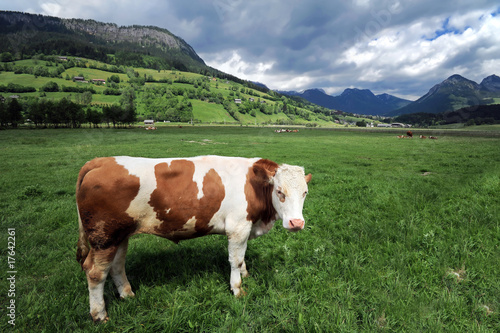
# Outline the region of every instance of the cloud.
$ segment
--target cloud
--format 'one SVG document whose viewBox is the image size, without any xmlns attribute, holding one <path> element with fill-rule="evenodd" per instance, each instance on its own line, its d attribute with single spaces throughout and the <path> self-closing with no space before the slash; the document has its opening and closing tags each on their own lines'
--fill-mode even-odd
<svg viewBox="0 0 500 333">
<path fill-rule="evenodd" d="M 339 94 L 347 87 L 368 88 L 377 93 L 390 92 L 398 96 L 420 97 L 433 85 L 456 73 L 477 81 L 496 72 L 500 61 L 500 19 L 498 2 L 490 0 L 447 0 L 439 1 L 424 0 L 411 2 L 398 0 L 312 0 L 308 1 L 290 0 L 265 1 L 221 0 L 190 2 L 155 0 L 138 2 L 130 0 L 19 0 L 9 2 L 4 9 L 35 12 L 62 17 L 90 19 L 124 25 L 155 25 L 169 30 L 187 41 L 209 65 L 243 78 L 264 83 L 274 89 L 293 89 L 322 88 L 330 94 Z"/>
</svg>

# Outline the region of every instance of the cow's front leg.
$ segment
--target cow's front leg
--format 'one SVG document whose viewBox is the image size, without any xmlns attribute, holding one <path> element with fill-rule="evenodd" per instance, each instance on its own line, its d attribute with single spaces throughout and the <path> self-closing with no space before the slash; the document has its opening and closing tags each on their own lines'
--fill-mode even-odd
<svg viewBox="0 0 500 333">
<path fill-rule="evenodd" d="M 248 274 L 244 260 L 244 258 L 247 246 L 247 241 L 248 237 L 243 237 L 239 234 L 229 235 L 228 241 L 229 241 L 228 249 L 229 255 L 229 261 L 231 266 L 231 270 L 230 281 L 231 289 L 236 297 L 244 296 L 246 294 L 243 290 L 241 286 L 242 282 L 241 279 L 242 274 L 245 278 Z"/>
<path fill-rule="evenodd" d="M 119 246 L 111 267 L 110 274 L 117 288 L 121 298 L 131 297 L 135 296 L 132 290 L 129 282 L 126 275 L 125 270 L 125 259 L 128 247 L 128 239 L 125 239 Z"/>
</svg>

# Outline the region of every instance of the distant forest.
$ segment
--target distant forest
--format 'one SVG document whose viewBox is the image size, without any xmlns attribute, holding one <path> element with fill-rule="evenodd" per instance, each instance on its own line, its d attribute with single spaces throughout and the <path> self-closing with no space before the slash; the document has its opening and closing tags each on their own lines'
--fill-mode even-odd
<svg viewBox="0 0 500 333">
<path fill-rule="evenodd" d="M 454 111 L 436 114 L 428 113 L 419 113 L 407 114 L 399 116 L 394 119 L 395 122 L 406 123 L 410 123 L 420 127 L 424 127 L 436 125 L 443 125 L 455 123 L 463 123 L 468 126 L 500 123 L 500 104 L 495 104 L 493 105 L 482 105 L 467 107 Z"/>
</svg>

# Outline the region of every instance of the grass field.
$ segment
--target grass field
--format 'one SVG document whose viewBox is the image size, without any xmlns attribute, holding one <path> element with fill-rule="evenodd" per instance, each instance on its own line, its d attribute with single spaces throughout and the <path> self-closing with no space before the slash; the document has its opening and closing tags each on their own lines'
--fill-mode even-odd
<svg viewBox="0 0 500 333">
<path fill-rule="evenodd" d="M 187 127 L 182 128 L 162 127 L 153 132 L 139 129 L 21 130 L 0 131 L 0 249 L 2 278 L 0 284 L 1 315 L 0 331 L 39 332 L 347 332 L 374 331 L 417 332 L 499 332 L 500 326 L 500 139 L 462 136 L 440 136 L 438 140 L 397 139 L 393 133 L 302 130 L 298 133 L 276 134 L 268 128 L 222 127 Z M 87 161 L 97 156 L 127 155 L 151 157 L 193 156 L 211 154 L 268 158 L 280 163 L 303 165 L 313 176 L 304 209 L 307 227 L 300 233 L 288 233 L 277 223 L 270 233 L 249 242 L 245 261 L 250 274 L 242 284 L 248 296 L 237 299 L 230 292 L 227 241 L 223 236 L 209 236 L 176 244 L 151 235 L 142 235 L 131 239 L 127 260 L 127 274 L 137 297 L 120 301 L 110 279 L 106 284 L 105 295 L 110 322 L 96 326 L 90 319 L 86 278 L 75 259 L 78 232 L 74 188 L 79 169 Z M 15 326 L 10 325 L 7 306 L 15 301 Z M 7 243 L 9 227 L 15 230 L 15 249 Z M 14 285 L 5 278 L 12 269 L 16 271 Z M 8 268 L 8 259 L 15 266 Z"/>
</svg>

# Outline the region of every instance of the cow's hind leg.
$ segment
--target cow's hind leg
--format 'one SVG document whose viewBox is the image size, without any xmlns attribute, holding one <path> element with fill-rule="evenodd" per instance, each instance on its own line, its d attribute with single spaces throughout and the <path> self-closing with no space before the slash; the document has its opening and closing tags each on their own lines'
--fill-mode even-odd
<svg viewBox="0 0 500 333">
<path fill-rule="evenodd" d="M 117 247 L 113 247 L 106 249 L 97 249 L 91 248 L 91 249 L 84 263 L 83 267 L 86 273 L 88 284 L 89 293 L 90 313 L 94 321 L 107 321 L 108 319 L 103 295 L 105 282 L 114 258 L 117 251 Z"/>
<path fill-rule="evenodd" d="M 128 238 L 119 245 L 116 255 L 112 263 L 110 274 L 117 288 L 121 298 L 132 297 L 136 295 L 132 291 L 131 286 L 127 278 L 125 271 L 125 259 L 128 247 Z"/>
</svg>

